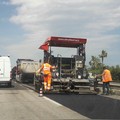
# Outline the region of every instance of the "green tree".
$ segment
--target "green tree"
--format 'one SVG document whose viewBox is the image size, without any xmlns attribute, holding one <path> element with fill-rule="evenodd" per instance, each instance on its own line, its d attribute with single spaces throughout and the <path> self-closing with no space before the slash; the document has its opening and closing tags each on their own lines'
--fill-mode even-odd
<svg viewBox="0 0 120 120">
<path fill-rule="evenodd" d="M 95 69 L 99 67 L 101 63 L 100 64 L 100 59 L 99 58 L 95 56 L 91 56 L 91 60 L 90 60 L 89 64 L 93 70 L 94 69 Z"/>
<path fill-rule="evenodd" d="M 104 50 L 102 50 L 100 55 L 99 56 L 102 60 L 102 67 L 104 64 L 104 58 L 107 57 L 107 52 Z"/>
<path fill-rule="evenodd" d="M 114 66 L 109 67 L 110 70 L 112 75 L 113 81 L 118 82 L 120 82 L 120 66 L 118 65 Z"/>
</svg>

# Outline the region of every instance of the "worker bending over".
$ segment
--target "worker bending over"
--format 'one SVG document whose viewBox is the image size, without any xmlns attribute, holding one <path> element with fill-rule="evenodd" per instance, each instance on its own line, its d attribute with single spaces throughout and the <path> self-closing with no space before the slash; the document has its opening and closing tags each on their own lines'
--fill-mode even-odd
<svg viewBox="0 0 120 120">
<path fill-rule="evenodd" d="M 50 90 L 51 89 L 51 85 L 52 73 L 52 69 L 56 67 L 52 67 L 46 60 L 45 63 L 41 65 L 41 66 L 36 73 L 38 73 L 42 72 L 43 73 L 44 85 L 44 90 L 47 91 L 45 90 Z"/>
</svg>

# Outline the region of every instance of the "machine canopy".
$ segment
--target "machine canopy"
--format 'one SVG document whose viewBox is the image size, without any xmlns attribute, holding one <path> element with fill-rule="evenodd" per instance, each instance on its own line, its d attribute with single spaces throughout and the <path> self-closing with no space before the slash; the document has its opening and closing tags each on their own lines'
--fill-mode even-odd
<svg viewBox="0 0 120 120">
<path fill-rule="evenodd" d="M 87 40 L 88 39 L 82 38 L 74 38 L 62 37 L 58 37 L 52 36 L 48 38 L 39 48 L 40 49 L 47 51 L 49 50 L 49 46 L 56 47 L 65 47 L 76 48 L 80 46 L 82 44 L 86 44 Z"/>
</svg>

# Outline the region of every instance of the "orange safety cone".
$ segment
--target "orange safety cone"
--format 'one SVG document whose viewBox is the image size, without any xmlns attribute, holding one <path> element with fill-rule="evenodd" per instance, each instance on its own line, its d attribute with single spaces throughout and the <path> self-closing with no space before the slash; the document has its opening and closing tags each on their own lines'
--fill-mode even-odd
<svg viewBox="0 0 120 120">
<path fill-rule="evenodd" d="M 42 88 L 40 88 L 39 95 L 39 97 L 42 97 L 43 96 L 43 92 Z"/>
</svg>

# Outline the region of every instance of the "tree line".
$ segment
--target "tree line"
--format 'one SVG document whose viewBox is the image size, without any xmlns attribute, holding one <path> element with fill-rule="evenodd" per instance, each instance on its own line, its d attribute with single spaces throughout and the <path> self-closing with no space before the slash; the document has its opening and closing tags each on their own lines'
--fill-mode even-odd
<svg viewBox="0 0 120 120">
<path fill-rule="evenodd" d="M 94 74 L 101 74 L 103 71 L 103 66 L 107 66 L 107 67 L 111 72 L 113 80 L 113 81 L 118 82 L 120 82 L 120 66 L 119 65 L 113 66 L 108 66 L 104 64 L 104 60 L 108 55 L 108 53 L 104 50 L 102 50 L 100 54 L 101 55 L 96 56 L 98 57 L 94 56 L 91 56 L 91 59 L 89 63 L 90 67 L 88 67 L 88 72 L 90 72 Z"/>
</svg>

